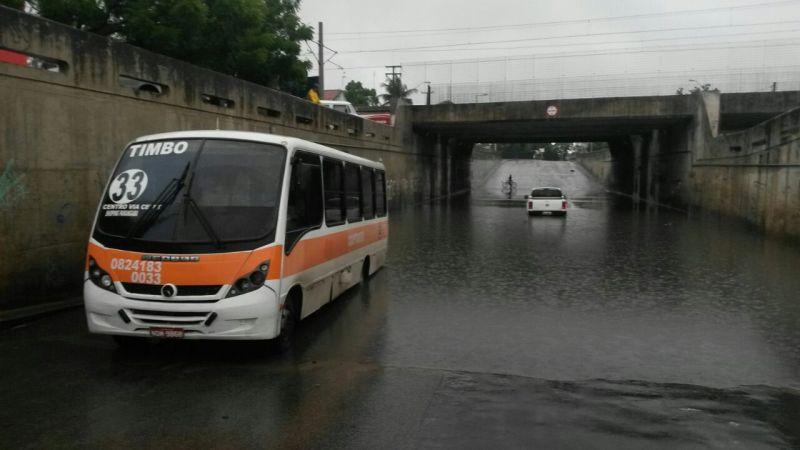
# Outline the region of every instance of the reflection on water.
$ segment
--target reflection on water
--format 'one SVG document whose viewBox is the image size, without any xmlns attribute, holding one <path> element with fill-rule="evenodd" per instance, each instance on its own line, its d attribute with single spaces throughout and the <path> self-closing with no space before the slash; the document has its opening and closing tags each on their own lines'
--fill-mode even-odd
<svg viewBox="0 0 800 450">
<path fill-rule="evenodd" d="M 393 220 L 389 283 L 390 313 L 383 357 L 394 364 L 410 364 L 452 369 L 509 373 L 551 379 L 632 379 L 720 386 L 751 384 L 800 387 L 800 302 L 796 301 L 800 286 L 796 270 L 800 265 L 797 249 L 776 245 L 734 226 L 692 220 L 672 212 L 639 212 L 613 207 L 598 209 L 572 208 L 566 218 L 528 217 L 521 208 L 451 203 L 448 207 L 416 210 Z"/>
<path fill-rule="evenodd" d="M 800 399 L 795 392 L 767 387 L 754 387 L 732 390 L 722 390 L 688 385 L 599 380 L 575 382 L 558 382 L 516 377 L 466 373 L 447 373 L 433 398 L 421 431 L 421 447 L 438 447 L 445 441 L 450 447 L 495 448 L 499 436 L 504 447 L 527 448 L 738 448 L 785 448 L 800 446 Z"/>
</svg>

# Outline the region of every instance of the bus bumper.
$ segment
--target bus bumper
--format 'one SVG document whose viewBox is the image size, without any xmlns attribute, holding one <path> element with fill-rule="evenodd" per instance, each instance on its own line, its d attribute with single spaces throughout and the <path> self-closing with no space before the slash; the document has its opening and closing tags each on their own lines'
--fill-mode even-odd
<svg viewBox="0 0 800 450">
<path fill-rule="evenodd" d="M 272 339 L 280 334 L 280 306 L 278 297 L 272 289 L 263 287 L 251 292 L 230 298 L 224 298 L 212 303 L 180 303 L 158 302 L 126 298 L 116 293 L 104 290 L 88 280 L 84 282 L 84 297 L 86 317 L 89 330 L 91 333 L 147 337 L 151 335 L 151 328 L 181 329 L 184 339 L 224 339 L 255 340 Z"/>
</svg>

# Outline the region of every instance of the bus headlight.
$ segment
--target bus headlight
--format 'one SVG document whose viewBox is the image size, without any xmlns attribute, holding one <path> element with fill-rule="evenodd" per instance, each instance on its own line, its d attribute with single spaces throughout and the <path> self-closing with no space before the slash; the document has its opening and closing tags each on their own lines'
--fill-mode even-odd
<svg viewBox="0 0 800 450">
<path fill-rule="evenodd" d="M 257 289 L 265 283 L 270 264 L 270 261 L 268 260 L 258 265 L 255 271 L 246 276 L 239 279 L 235 282 L 228 292 L 227 297 L 231 297 L 243 294 Z"/>
<path fill-rule="evenodd" d="M 91 281 L 97 286 L 112 292 L 116 292 L 114 285 L 113 280 L 109 274 L 104 270 L 100 267 L 94 259 L 90 257 L 89 260 L 89 276 Z"/>
</svg>

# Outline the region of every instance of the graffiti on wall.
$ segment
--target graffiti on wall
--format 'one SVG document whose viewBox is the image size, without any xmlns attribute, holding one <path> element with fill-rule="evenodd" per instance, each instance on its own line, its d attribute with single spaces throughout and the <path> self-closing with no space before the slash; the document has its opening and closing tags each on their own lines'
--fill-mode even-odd
<svg viewBox="0 0 800 450">
<path fill-rule="evenodd" d="M 12 159 L 6 163 L 0 175 L 0 210 L 10 208 L 18 204 L 26 196 L 27 192 L 25 185 L 25 175 L 19 173 L 14 170 L 14 160 Z"/>
</svg>

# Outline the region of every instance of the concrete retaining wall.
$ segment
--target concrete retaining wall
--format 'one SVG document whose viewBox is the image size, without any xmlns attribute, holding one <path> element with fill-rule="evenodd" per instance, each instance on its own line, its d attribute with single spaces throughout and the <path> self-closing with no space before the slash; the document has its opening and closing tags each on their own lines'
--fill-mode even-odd
<svg viewBox="0 0 800 450">
<path fill-rule="evenodd" d="M 731 133 L 719 133 L 719 93 L 707 92 L 695 97 L 696 113 L 689 123 L 651 132 L 650 136 L 636 135 L 611 143 L 611 151 L 577 155 L 576 159 L 592 174 L 612 189 L 631 195 L 634 199 L 651 204 L 664 205 L 692 212 L 711 213 L 749 222 L 768 234 L 800 240 L 800 108 L 792 110 L 743 131 Z"/>
<path fill-rule="evenodd" d="M 613 179 L 613 166 L 612 155 L 608 149 L 582 154 L 576 156 L 576 160 L 590 173 L 600 182 L 607 186 L 611 186 L 614 184 Z"/>
<path fill-rule="evenodd" d="M 716 139 L 710 140 L 701 153 L 695 158 L 690 175 L 692 206 L 701 210 L 714 212 L 727 216 L 741 218 L 772 234 L 800 239 L 800 109 L 796 109 L 742 132 L 721 135 Z"/>
<path fill-rule="evenodd" d="M 89 229 L 104 183 L 123 146 L 137 136 L 166 131 L 217 128 L 275 133 L 304 138 L 385 163 L 387 168 L 390 202 L 394 208 L 432 197 L 432 185 L 447 175 L 447 155 L 436 154 L 417 144 L 400 117 L 398 127 L 389 127 L 315 105 L 289 95 L 38 18 L 0 7 L 0 47 L 35 57 L 34 62 L 46 63 L 59 70 L 45 70 L 0 62 L 0 131 L 0 309 L 0 320 L 8 310 L 57 300 L 78 293 Z"/>
</svg>

